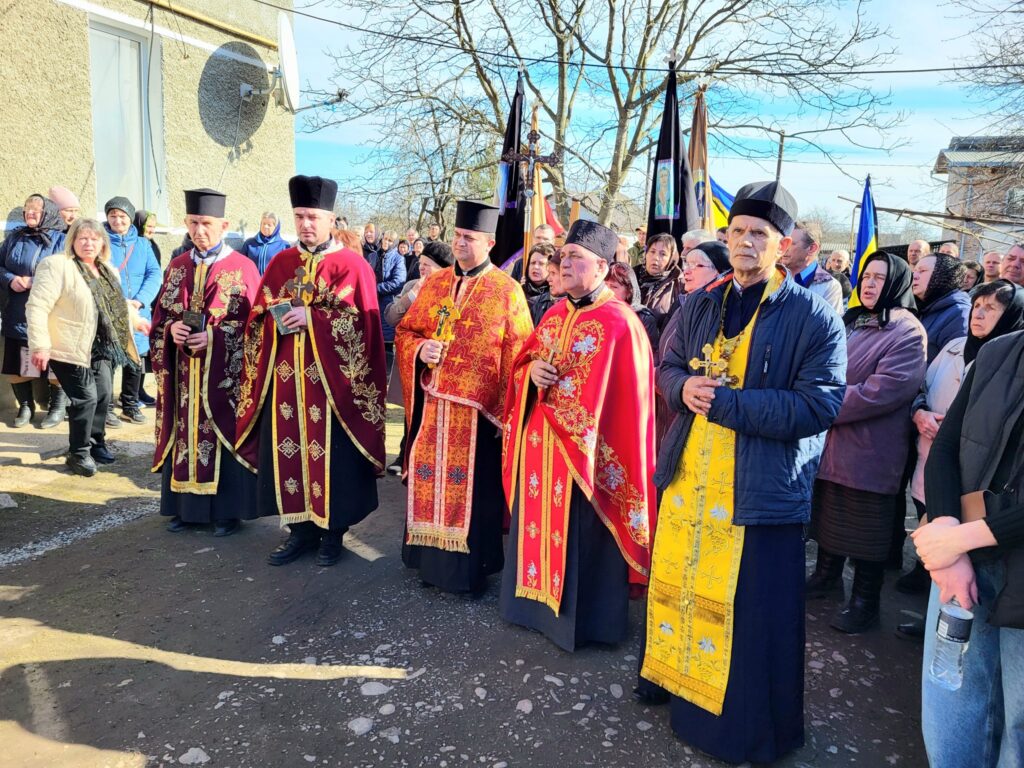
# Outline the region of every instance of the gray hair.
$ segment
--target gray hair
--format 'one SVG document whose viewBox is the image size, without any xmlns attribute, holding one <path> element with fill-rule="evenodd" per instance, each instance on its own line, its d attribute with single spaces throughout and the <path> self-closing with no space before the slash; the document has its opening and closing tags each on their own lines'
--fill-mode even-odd
<svg viewBox="0 0 1024 768">
<path fill-rule="evenodd" d="M 700 244 L 714 239 L 712 235 L 703 229 L 698 229 L 685 232 L 681 237 L 681 241 L 683 246 L 682 250 L 687 251 Z M 687 246 L 687 242 L 692 242 L 694 245 Z"/>
<path fill-rule="evenodd" d="M 261 216 L 261 221 L 268 218 L 272 220 L 276 223 L 275 224 L 279 223 L 279 218 L 274 212 L 270 211 L 265 211 Z"/>
</svg>

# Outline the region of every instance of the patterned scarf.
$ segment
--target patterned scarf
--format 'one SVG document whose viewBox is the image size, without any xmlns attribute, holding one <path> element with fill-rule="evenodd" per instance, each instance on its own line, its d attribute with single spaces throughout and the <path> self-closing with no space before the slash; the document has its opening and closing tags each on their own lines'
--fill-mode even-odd
<svg viewBox="0 0 1024 768">
<path fill-rule="evenodd" d="M 110 360 L 113 366 L 127 367 L 132 370 L 139 370 L 139 364 L 133 361 L 127 353 L 131 340 L 131 332 L 127 304 L 119 280 L 107 269 L 101 265 L 97 265 L 99 277 L 95 277 L 78 258 L 75 263 L 92 294 L 98 313 L 97 334 L 93 344 L 92 358 Z"/>
</svg>

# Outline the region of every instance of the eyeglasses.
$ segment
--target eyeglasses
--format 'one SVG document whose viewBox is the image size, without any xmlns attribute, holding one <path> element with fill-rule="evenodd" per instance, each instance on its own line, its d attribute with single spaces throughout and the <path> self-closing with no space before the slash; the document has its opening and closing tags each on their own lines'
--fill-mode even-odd
<svg viewBox="0 0 1024 768">
<path fill-rule="evenodd" d="M 713 265 L 702 263 L 692 263 L 687 261 L 683 265 L 684 270 L 690 269 L 691 270 L 702 268 L 707 269 L 714 269 Z"/>
</svg>

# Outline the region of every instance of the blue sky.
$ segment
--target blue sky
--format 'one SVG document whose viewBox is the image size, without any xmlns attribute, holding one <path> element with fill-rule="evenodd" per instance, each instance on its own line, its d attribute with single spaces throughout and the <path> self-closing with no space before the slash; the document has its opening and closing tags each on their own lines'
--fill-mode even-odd
<svg viewBox="0 0 1024 768">
<path fill-rule="evenodd" d="M 822 207 L 847 221 L 853 207 L 837 197 L 860 198 L 864 175 L 871 174 L 877 205 L 939 210 L 944 202 L 945 178 L 930 175 L 937 155 L 953 136 L 986 132 L 981 103 L 972 102 L 966 89 L 950 81 L 947 73 L 877 76 L 871 81 L 880 90 L 892 89 L 892 110 L 908 112 L 908 119 L 889 135 L 904 144 L 890 154 L 841 144 L 834 145 L 849 164 L 845 169 L 858 179 L 851 179 L 831 166 L 820 154 L 802 150 L 798 144 L 787 145 L 782 177 L 803 208 Z M 958 16 L 959 10 L 924 0 L 905 0 L 891 4 L 880 0 L 868 6 L 872 22 L 891 28 L 891 44 L 898 56 L 884 68 L 942 67 L 961 62 L 970 54 L 970 41 L 964 35 L 970 24 Z M 299 173 L 319 173 L 340 178 L 365 174 L 366 169 L 356 164 L 375 130 L 368 125 L 348 124 L 343 128 L 330 129 L 314 134 L 296 132 L 296 166 Z M 355 37 L 334 25 L 295 16 L 295 30 L 303 88 L 331 90 L 332 63 L 324 51 L 332 49 L 340 52 Z M 730 192 L 747 182 L 774 176 L 775 160 L 756 161 L 719 154 L 712 143 L 711 175 Z M 352 23 L 352 18 L 341 9 L 319 3 L 309 9 L 311 13 Z M 761 144 L 770 143 L 751 134 L 746 140 Z M 708 95 L 709 110 L 714 110 L 714 89 Z M 765 116 L 778 108 L 765 104 Z M 301 115 L 296 119 L 297 130 L 303 127 Z M 509 72 L 509 91 L 515 73 Z"/>
</svg>

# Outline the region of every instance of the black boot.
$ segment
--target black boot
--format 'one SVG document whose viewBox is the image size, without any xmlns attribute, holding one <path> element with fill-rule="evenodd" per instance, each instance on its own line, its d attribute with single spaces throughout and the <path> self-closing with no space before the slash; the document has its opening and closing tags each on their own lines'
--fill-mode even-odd
<svg viewBox="0 0 1024 768">
<path fill-rule="evenodd" d="M 12 425 L 15 428 L 21 428 L 27 425 L 31 420 L 33 416 L 35 408 L 32 387 L 32 381 L 13 383 L 11 386 L 19 406 L 18 411 Z"/>
<path fill-rule="evenodd" d="M 342 543 L 343 533 L 336 531 L 324 531 L 321 537 L 318 551 L 315 563 L 317 566 L 326 567 L 333 566 L 340 560 L 342 552 Z"/>
<path fill-rule="evenodd" d="M 913 569 L 896 580 L 895 587 L 898 591 L 907 594 L 927 594 L 931 586 L 931 578 L 927 571 L 919 560 L 915 560 Z"/>
<path fill-rule="evenodd" d="M 49 429 L 55 427 L 64 421 L 66 411 L 68 403 L 68 399 L 60 386 L 51 383 L 49 386 L 49 397 L 48 412 L 39 425 L 41 429 Z"/>
<path fill-rule="evenodd" d="M 830 553 L 819 544 L 818 555 L 814 572 L 805 583 L 805 600 L 811 600 L 825 598 L 834 598 L 842 600 L 844 596 L 843 577 L 843 570 L 845 562 L 845 557 Z"/>
<path fill-rule="evenodd" d="M 876 627 L 879 622 L 879 612 L 880 592 L 884 580 L 885 562 L 854 561 L 855 569 L 850 601 L 843 610 L 838 613 L 830 623 L 831 628 L 849 634 L 859 634 Z"/>
</svg>

